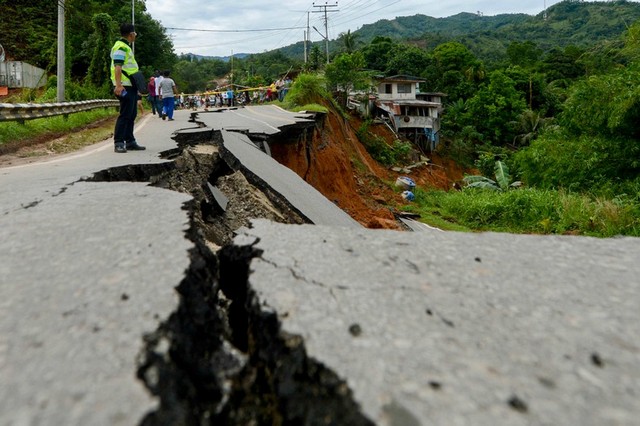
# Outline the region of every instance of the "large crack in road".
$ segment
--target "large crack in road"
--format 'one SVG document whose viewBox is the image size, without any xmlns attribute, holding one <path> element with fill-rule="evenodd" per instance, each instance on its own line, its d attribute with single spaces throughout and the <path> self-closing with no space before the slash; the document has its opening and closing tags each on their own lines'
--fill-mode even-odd
<svg viewBox="0 0 640 426">
<path fill-rule="evenodd" d="M 180 300 L 178 308 L 158 326 L 156 331 L 146 336 L 139 356 L 137 376 L 159 401 L 158 408 L 139 422 L 143 425 L 205 425 L 212 424 L 249 425 L 253 424 L 362 425 L 373 424 L 360 411 L 345 381 L 321 363 L 307 356 L 302 338 L 281 332 L 276 313 L 264 313 L 248 283 L 250 261 L 262 253 L 249 246 L 233 246 L 232 240 L 237 229 L 250 226 L 250 219 L 263 218 L 280 223 L 299 224 L 311 222 L 256 176 L 248 171 L 224 149 L 220 133 L 206 127 L 179 132 L 173 136 L 179 147 L 162 154 L 169 162 L 152 165 L 132 165 L 108 169 L 95 174 L 90 181 L 135 181 L 190 194 L 193 199 L 184 206 L 189 211 L 190 227 L 186 236 L 195 244 L 190 253 L 191 262 L 183 280 L 176 287 Z M 262 137 L 257 138 L 257 147 L 262 141 Z"/>
</svg>

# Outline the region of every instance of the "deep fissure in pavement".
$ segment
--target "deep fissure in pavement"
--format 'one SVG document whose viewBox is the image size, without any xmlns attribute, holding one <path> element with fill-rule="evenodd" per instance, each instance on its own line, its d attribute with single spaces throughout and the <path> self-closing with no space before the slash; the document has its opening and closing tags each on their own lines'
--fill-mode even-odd
<svg viewBox="0 0 640 426">
<path fill-rule="evenodd" d="M 194 198 L 184 206 L 189 213 L 190 227 L 186 236 L 195 244 L 190 253 L 190 266 L 176 289 L 180 296 L 178 309 L 152 333 L 144 337 L 143 347 L 139 355 L 137 376 L 159 401 L 158 408 L 141 419 L 140 425 L 268 424 L 273 425 L 368 425 L 372 423 L 362 415 L 346 383 L 328 368 L 307 356 L 302 337 L 282 333 L 276 313 L 264 311 L 248 283 L 250 261 L 262 254 L 252 246 L 232 245 L 233 232 L 242 226 L 249 226 L 252 218 L 264 218 L 283 223 L 304 223 L 309 222 L 266 186 L 263 181 L 246 170 L 223 149 L 220 133 L 207 129 L 189 130 L 175 134 L 179 148 L 163 153 L 162 157 L 171 160 L 160 164 L 123 166 L 96 173 L 90 181 L 127 181 L 148 182 L 154 186 L 189 193 Z"/>
</svg>

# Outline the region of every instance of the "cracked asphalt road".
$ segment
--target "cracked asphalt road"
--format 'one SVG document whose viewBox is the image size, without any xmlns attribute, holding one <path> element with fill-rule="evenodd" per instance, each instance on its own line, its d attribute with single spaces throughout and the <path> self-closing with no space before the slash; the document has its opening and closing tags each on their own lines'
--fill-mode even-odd
<svg viewBox="0 0 640 426">
<path fill-rule="evenodd" d="M 609 239 L 441 232 L 413 233 L 303 225 L 290 226 L 259 220 L 236 236 L 235 243 L 261 253 L 250 260 L 248 286 L 254 293 L 247 301 L 257 313 L 275 313 L 281 325 L 281 335 L 302 337 L 308 355 L 345 379 L 364 415 L 379 425 L 533 425 L 554 424 L 579 425 L 634 425 L 640 415 L 640 278 L 640 238 Z"/>
<path fill-rule="evenodd" d="M 250 146 L 244 134 L 222 132 L 205 135 L 188 122 L 188 111 L 177 111 L 175 122 L 163 122 L 149 115 L 139 126 L 137 135 L 148 151 L 114 154 L 108 141 L 86 152 L 44 163 L 0 170 L 0 425 L 212 424 L 339 424 L 352 425 L 637 424 L 640 389 L 640 238 L 607 239 L 365 230 L 332 205 Z M 252 203 L 259 203 L 263 215 L 284 221 L 282 210 L 298 216 L 290 223 L 315 222 L 322 226 L 282 224 L 259 219 L 239 229 L 236 239 L 218 252 L 207 236 L 247 220 Z M 228 147 L 177 147 L 170 134 L 183 127 L 185 139 L 228 137 Z M 228 196 L 228 211 L 213 204 L 212 186 L 228 190 L 241 189 L 252 202 Z M 172 160 L 159 159 L 160 152 L 172 153 Z M 291 119 L 280 115 L 272 127 Z"/>
<path fill-rule="evenodd" d="M 136 162 L 148 164 L 165 162 L 156 157 L 160 151 L 176 147 L 166 128 L 159 129 L 147 118 L 143 129 L 167 132 L 165 138 L 155 137 L 144 154 L 115 155 L 110 141 L 96 146 L 86 153 L 62 157 L 50 162 L 0 170 L 0 425 L 103 425 L 130 424 L 158 405 L 135 377 L 136 358 L 142 346 L 142 335 L 150 332 L 175 309 L 177 302 L 174 286 L 181 280 L 190 261 L 187 251 L 193 244 L 184 237 L 189 221 L 183 206 L 189 199 L 188 195 L 151 187 L 142 183 L 95 183 L 79 181 L 104 168 Z"/>
</svg>

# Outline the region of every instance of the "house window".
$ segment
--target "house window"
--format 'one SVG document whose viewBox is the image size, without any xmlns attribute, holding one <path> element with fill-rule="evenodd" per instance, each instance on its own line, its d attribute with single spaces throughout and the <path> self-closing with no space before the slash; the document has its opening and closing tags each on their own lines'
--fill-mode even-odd
<svg viewBox="0 0 640 426">
<path fill-rule="evenodd" d="M 392 88 L 392 84 L 385 84 L 385 88 L 384 93 L 387 94 L 391 94 L 393 93 Z"/>
<path fill-rule="evenodd" d="M 400 84 L 400 82 L 397 86 L 398 93 L 401 94 L 408 94 L 412 93 L 412 89 L 411 84 Z"/>
</svg>

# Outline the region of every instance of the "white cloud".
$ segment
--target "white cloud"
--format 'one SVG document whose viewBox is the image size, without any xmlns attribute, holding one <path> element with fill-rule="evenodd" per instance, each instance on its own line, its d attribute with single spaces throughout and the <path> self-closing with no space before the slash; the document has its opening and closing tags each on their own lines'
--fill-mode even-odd
<svg viewBox="0 0 640 426">
<path fill-rule="evenodd" d="M 321 34 L 325 33 L 323 7 L 314 7 L 313 1 L 303 0 L 291 0 L 277 4 L 263 0 L 179 0 L 146 0 L 147 11 L 166 28 L 183 28 L 192 29 L 188 31 L 172 29 L 166 30 L 173 40 L 176 53 L 190 53 L 225 56 L 235 53 L 257 53 L 289 45 L 303 40 L 309 16 L 310 40 L 319 42 L 323 38 L 312 27 L 316 27 Z M 544 9 L 545 0 L 484 0 L 480 1 L 384 0 L 337 0 L 338 7 L 327 7 L 329 39 L 334 39 L 347 30 L 355 31 L 363 25 L 373 23 L 381 19 L 393 19 L 398 16 L 408 16 L 420 14 L 436 17 L 445 17 L 464 12 L 481 12 L 485 15 L 494 15 L 504 13 L 525 13 L 533 15 L 540 13 Z M 316 1 L 316 6 L 332 5 L 335 1 Z M 547 7 L 561 0 L 546 0 Z M 215 32 L 193 31 L 193 29 L 223 31 L 227 32 Z"/>
</svg>

